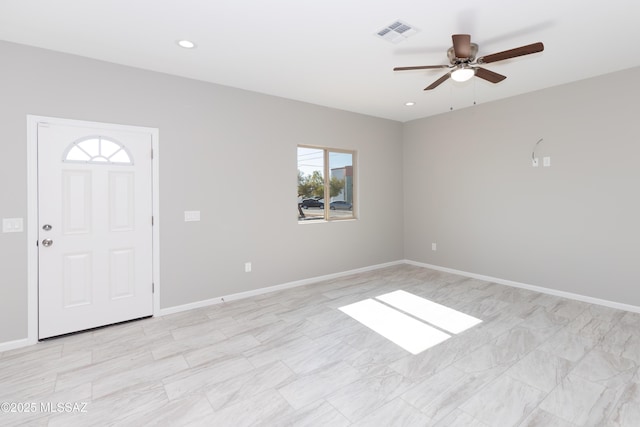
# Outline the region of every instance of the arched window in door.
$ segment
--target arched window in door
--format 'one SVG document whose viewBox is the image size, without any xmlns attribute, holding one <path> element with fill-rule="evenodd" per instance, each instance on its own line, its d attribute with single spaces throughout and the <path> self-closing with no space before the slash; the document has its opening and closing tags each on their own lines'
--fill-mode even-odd
<svg viewBox="0 0 640 427">
<path fill-rule="evenodd" d="M 80 163 L 116 164 L 121 165 L 133 165 L 133 159 L 128 149 L 115 140 L 110 138 L 99 136 L 91 136 L 80 139 L 74 142 L 67 147 L 63 154 L 63 162 Z"/>
</svg>

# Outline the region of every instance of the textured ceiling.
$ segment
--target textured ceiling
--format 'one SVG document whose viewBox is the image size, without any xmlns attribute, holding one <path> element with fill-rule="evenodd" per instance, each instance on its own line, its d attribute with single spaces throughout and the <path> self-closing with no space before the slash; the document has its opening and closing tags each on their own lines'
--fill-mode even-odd
<svg viewBox="0 0 640 427">
<path fill-rule="evenodd" d="M 404 0 L 270 0 L 0 0 L 0 39 L 220 84 L 399 121 L 406 121 L 465 107 L 640 65 L 640 24 L 640 3 L 636 0 L 610 0 L 606 2 L 531 0 L 516 1 L 498 0 L 443 2 Z M 486 68 L 508 76 L 502 83 L 494 84 L 476 78 L 464 83 L 447 81 L 433 91 L 422 90 L 443 74 L 444 70 L 392 72 L 394 66 L 447 64 L 446 54 L 453 33 L 469 33 L 479 46 L 480 56 L 540 41 L 545 44 L 545 52 L 487 65 Z M 402 20 L 418 28 L 418 33 L 396 45 L 376 37 L 376 32 L 397 20 Z M 175 42 L 180 39 L 190 39 L 199 46 L 193 50 L 180 49 Z M 416 102 L 414 107 L 405 107 L 407 101 Z"/>
</svg>

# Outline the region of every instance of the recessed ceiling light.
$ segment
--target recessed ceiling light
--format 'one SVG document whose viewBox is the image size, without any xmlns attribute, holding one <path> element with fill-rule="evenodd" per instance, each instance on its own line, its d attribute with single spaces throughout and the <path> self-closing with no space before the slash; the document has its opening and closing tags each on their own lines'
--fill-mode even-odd
<svg viewBox="0 0 640 427">
<path fill-rule="evenodd" d="M 194 42 L 187 40 L 180 40 L 176 42 L 181 47 L 187 49 L 192 49 L 196 47 L 196 45 Z"/>
<path fill-rule="evenodd" d="M 407 102 L 403 105 L 410 107 L 415 105 L 415 102 L 411 101 Z"/>
</svg>

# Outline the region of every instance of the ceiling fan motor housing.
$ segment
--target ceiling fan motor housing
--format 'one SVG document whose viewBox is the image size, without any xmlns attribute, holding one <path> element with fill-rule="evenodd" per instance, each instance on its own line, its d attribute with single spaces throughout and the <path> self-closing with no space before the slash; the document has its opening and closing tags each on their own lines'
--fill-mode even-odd
<svg viewBox="0 0 640 427">
<path fill-rule="evenodd" d="M 470 56 L 467 58 L 456 58 L 454 48 L 452 47 L 447 50 L 447 55 L 450 63 L 454 66 L 463 63 L 470 63 L 474 61 L 478 50 L 478 45 L 474 43 L 470 43 Z"/>
</svg>

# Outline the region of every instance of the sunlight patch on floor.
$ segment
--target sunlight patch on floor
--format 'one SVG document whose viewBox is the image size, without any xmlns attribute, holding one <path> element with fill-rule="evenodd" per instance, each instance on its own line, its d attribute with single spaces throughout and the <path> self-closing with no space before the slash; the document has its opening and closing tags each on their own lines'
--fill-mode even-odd
<svg viewBox="0 0 640 427">
<path fill-rule="evenodd" d="M 374 331 L 405 349 L 413 354 L 417 354 L 448 339 L 449 335 L 401 312 L 372 299 L 366 299 L 340 308 L 340 310 Z"/>
<path fill-rule="evenodd" d="M 415 355 L 452 337 L 446 331 L 456 335 L 482 322 L 481 320 L 445 306 L 401 290 L 392 292 L 344 306 L 339 308 L 343 312 L 387 339 Z"/>
<path fill-rule="evenodd" d="M 376 297 L 376 299 L 394 307 L 439 328 L 454 334 L 458 334 L 482 322 L 481 320 L 445 306 L 417 296 L 403 290 L 399 290 Z"/>
</svg>

